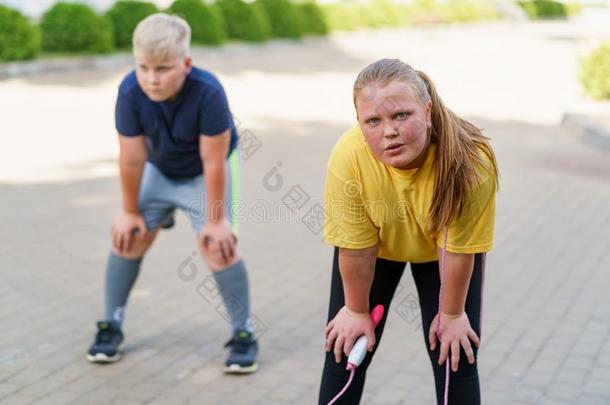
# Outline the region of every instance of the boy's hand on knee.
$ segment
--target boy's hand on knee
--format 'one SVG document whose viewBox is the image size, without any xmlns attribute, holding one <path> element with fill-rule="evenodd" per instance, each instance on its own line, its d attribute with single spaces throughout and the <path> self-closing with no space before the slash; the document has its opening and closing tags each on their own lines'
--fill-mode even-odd
<svg viewBox="0 0 610 405">
<path fill-rule="evenodd" d="M 230 224 L 226 217 L 218 222 L 207 222 L 202 229 L 199 236 L 199 240 L 202 250 L 209 258 L 218 263 L 227 264 L 232 260 L 236 252 L 236 246 L 237 240 L 233 232 Z"/>
<path fill-rule="evenodd" d="M 115 250 L 120 254 L 124 254 L 130 251 L 135 237 L 145 237 L 147 230 L 143 216 L 138 213 L 133 213 L 122 211 L 116 215 L 113 221 L 111 230 L 112 240 L 112 244 Z"/>
</svg>

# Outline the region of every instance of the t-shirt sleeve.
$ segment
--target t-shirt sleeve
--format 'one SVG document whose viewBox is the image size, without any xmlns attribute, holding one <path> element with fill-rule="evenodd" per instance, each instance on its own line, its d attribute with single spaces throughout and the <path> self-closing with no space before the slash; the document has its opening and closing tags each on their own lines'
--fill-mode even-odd
<svg viewBox="0 0 610 405">
<path fill-rule="evenodd" d="M 350 154 L 344 152 L 338 144 L 332 152 L 328 165 L 324 193 L 325 205 L 324 238 L 327 243 L 339 247 L 353 249 L 363 249 L 376 245 L 379 241 L 379 231 L 371 220 L 365 208 L 362 197 L 359 178 L 357 174 L 354 159 Z"/>
<path fill-rule="evenodd" d="M 481 180 L 471 193 L 469 200 L 460 215 L 452 221 L 448 229 L 447 251 L 464 254 L 481 253 L 489 251 L 493 247 L 495 216 L 495 208 L 497 188 L 495 173 L 483 173 Z M 437 246 L 442 248 L 444 241 L 444 231 L 442 231 L 437 238 Z"/>
<path fill-rule="evenodd" d="M 137 107 L 133 99 L 126 93 L 122 91 L 119 91 L 115 109 L 115 118 L 116 128 L 119 134 L 126 136 L 137 136 L 145 134 L 139 122 L 137 111 Z"/>
<path fill-rule="evenodd" d="M 216 88 L 208 93 L 202 98 L 199 125 L 199 131 L 200 135 L 213 136 L 220 134 L 231 127 L 231 116 L 226 95 L 222 88 Z"/>
</svg>

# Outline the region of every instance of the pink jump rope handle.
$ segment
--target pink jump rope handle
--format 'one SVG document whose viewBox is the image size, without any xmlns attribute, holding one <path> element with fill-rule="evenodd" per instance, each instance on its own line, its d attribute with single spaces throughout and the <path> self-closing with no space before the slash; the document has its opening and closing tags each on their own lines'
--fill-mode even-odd
<svg viewBox="0 0 610 405">
<path fill-rule="evenodd" d="M 350 370 L 354 369 L 360 365 L 364 359 L 366 355 L 368 347 L 368 339 L 364 336 L 362 336 L 357 339 L 351 351 L 347 361 L 347 365 L 346 369 Z M 383 317 L 384 313 L 384 307 L 380 304 L 375 306 L 371 312 L 371 317 L 374 325 L 376 328 Z"/>
</svg>

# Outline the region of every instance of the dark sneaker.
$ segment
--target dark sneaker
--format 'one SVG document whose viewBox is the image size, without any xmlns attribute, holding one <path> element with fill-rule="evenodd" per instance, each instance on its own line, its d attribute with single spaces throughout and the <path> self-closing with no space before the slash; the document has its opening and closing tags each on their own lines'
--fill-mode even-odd
<svg viewBox="0 0 610 405">
<path fill-rule="evenodd" d="M 98 330 L 94 342 L 91 346 L 86 356 L 88 361 L 96 363 L 110 363 L 118 361 L 121 357 L 120 350 L 120 345 L 123 340 L 123 335 L 118 322 L 108 321 L 98 321 L 97 326 Z"/>
<path fill-rule="evenodd" d="M 165 221 L 161 223 L 160 227 L 163 229 L 170 229 L 174 227 L 175 223 L 174 217 L 172 214 L 171 216 L 164 220 Z"/>
<path fill-rule="evenodd" d="M 258 344 L 253 334 L 247 331 L 236 331 L 232 339 L 225 344 L 226 348 L 230 348 L 230 353 L 225 363 L 225 372 L 243 374 L 255 372 L 258 368 L 258 364 L 256 362 L 258 351 Z"/>
</svg>

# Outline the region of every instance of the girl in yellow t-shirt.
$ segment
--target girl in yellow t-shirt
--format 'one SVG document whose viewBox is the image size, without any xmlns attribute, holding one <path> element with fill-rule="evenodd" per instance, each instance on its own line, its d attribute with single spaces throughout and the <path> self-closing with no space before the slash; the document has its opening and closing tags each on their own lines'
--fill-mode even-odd
<svg viewBox="0 0 610 405">
<path fill-rule="evenodd" d="M 383 331 L 386 315 L 375 330 L 369 314 L 371 308 L 378 304 L 384 305 L 386 314 L 407 262 L 411 263 L 411 271 L 418 291 L 424 334 L 433 368 L 438 402 L 448 397 L 449 403 L 475 405 L 481 403 L 476 358 L 480 332 L 481 295 L 485 253 L 492 248 L 498 173 L 495 157 L 488 140 L 477 127 L 456 115 L 444 105 L 427 75 L 398 60 L 382 59 L 366 67 L 355 80 L 353 96 L 359 125 L 343 135 L 334 147 L 328 165 L 325 189 L 325 240 L 335 246 L 328 324 L 325 331 L 327 351 L 319 397 L 320 404 L 327 404 L 343 386 L 346 376 L 346 359 L 356 339 L 363 334 L 368 338 L 369 352 L 355 374 L 352 384 L 337 403 L 358 404 L 362 393 L 366 371 Z M 445 395 L 446 360 L 451 366 L 448 391 Z"/>
</svg>

